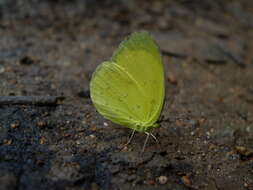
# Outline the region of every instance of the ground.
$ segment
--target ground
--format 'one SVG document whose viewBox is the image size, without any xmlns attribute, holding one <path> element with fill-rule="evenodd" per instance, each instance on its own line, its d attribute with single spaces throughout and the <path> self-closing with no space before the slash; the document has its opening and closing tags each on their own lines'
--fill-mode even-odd
<svg viewBox="0 0 253 190">
<path fill-rule="evenodd" d="M 79 0 L 71 1 L 60 0 L 49 1 L 27 0 L 15 1 L 1 0 L 0 8 L 0 96 L 62 96 L 61 100 L 54 106 L 24 105 L 0 105 L 0 190 L 18 189 L 22 190 L 45 189 L 104 189 L 134 189 L 138 190 L 161 189 L 185 190 L 189 189 L 212 190 L 253 190 L 253 34 L 253 2 L 249 0 L 202 0 L 188 1 L 184 0 L 174 1 L 167 0 L 141 1 L 108 0 L 104 1 L 92 0 L 83 1 Z M 112 123 L 97 113 L 89 97 L 89 81 L 92 73 L 101 62 L 109 59 L 120 42 L 131 32 L 145 30 L 153 34 L 161 48 L 166 74 L 166 98 L 160 127 L 153 131 L 159 142 L 149 141 L 143 155 L 141 151 L 145 138 L 145 134 L 137 133 L 131 144 L 124 148 L 131 130 Z"/>
</svg>

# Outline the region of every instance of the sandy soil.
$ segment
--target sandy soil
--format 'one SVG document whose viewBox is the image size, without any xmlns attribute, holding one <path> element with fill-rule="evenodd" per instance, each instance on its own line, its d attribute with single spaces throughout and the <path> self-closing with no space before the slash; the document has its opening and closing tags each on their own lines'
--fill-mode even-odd
<svg viewBox="0 0 253 190">
<path fill-rule="evenodd" d="M 0 105 L 0 190 L 69 189 L 77 190 L 82 189 L 102 190 L 113 189 L 134 189 L 138 190 L 161 189 L 185 190 L 189 189 L 212 190 L 253 190 L 253 32 L 253 2 L 249 0 L 199 0 L 191 1 L 181 0 L 177 1 L 163 0 L 146 1 L 86 0 L 67 1 L 61 0 L 55 1 L 23 0 L 17 1 L 1 0 L 0 5 L 0 96 L 50 96 L 61 96 L 65 98 L 56 106 Z M 159 140 L 160 145 L 150 140 L 144 153 L 139 155 L 145 139 L 145 134 L 137 134 L 128 148 L 123 148 L 130 133 L 129 129 L 116 125 L 102 118 L 95 110 L 89 97 L 89 81 L 92 73 L 98 64 L 105 60 L 108 60 L 118 45 L 130 32 L 146 30 L 152 33 L 161 47 L 166 71 L 166 99 L 161 126 L 153 132 Z"/>
</svg>

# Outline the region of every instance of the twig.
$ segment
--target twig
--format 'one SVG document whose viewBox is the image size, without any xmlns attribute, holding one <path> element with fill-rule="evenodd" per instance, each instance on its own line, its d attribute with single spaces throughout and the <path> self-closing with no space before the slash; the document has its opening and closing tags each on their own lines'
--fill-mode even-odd
<svg viewBox="0 0 253 190">
<path fill-rule="evenodd" d="M 64 100 L 64 97 L 60 96 L 0 96 L 0 106 L 3 105 L 28 105 L 45 106 L 57 106 L 60 100 Z"/>
</svg>

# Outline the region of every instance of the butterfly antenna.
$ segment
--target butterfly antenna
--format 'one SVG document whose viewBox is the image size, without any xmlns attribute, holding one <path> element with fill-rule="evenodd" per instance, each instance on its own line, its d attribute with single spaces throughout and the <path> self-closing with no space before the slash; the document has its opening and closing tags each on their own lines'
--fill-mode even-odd
<svg viewBox="0 0 253 190">
<path fill-rule="evenodd" d="M 144 143 L 142 150 L 142 154 L 144 152 L 146 145 L 150 135 L 150 133 L 146 132 L 145 133 L 147 136 Z"/>
<path fill-rule="evenodd" d="M 124 146 L 126 146 L 131 142 L 133 137 L 135 133 L 135 130 L 133 130 L 130 137 L 127 142 Z"/>
</svg>

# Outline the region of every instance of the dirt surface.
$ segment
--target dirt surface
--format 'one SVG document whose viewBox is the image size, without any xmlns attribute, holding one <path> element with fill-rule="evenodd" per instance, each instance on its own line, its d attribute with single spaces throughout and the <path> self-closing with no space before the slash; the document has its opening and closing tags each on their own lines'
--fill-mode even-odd
<svg viewBox="0 0 253 190">
<path fill-rule="evenodd" d="M 209 190 L 253 190 L 253 184 L 253 0 L 200 0 L 190 1 L 184 0 L 172 1 L 160 0 L 148 1 L 120 0 L 100 1 L 96 0 L 78 1 L 0 0 L 0 96 L 20 96 L 62 96 L 66 98 L 56 106 L 0 105 L 0 190 L 81 189 L 102 190 L 113 189 L 128 189 L 147 190 L 151 189 L 182 190 L 192 189 Z M 161 127 L 154 130 L 154 134 L 159 139 L 160 145 L 150 140 L 144 153 L 140 154 L 145 138 L 145 134 L 137 134 L 127 149 L 123 146 L 127 141 L 130 130 L 112 123 L 102 118 L 96 111 L 89 98 L 89 81 L 92 73 L 98 64 L 105 60 L 108 60 L 122 39 L 132 31 L 146 30 L 152 33 L 161 47 L 166 71 L 166 99 Z"/>
</svg>

